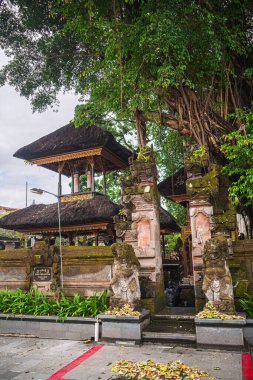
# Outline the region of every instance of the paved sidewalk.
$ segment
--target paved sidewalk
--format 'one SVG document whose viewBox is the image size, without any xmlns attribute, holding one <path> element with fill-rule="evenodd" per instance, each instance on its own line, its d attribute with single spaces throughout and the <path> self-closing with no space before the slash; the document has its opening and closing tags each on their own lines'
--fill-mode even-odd
<svg viewBox="0 0 253 380">
<path fill-rule="evenodd" d="M 133 347 L 109 345 L 102 348 L 86 360 L 82 361 L 79 365 L 64 375 L 61 379 L 82 380 L 109 380 L 112 376 L 110 368 L 112 362 L 121 359 L 144 360 L 151 359 L 166 362 L 173 360 L 180 360 L 187 364 L 206 371 L 211 375 L 221 380 L 241 380 L 241 353 L 237 352 L 231 352 L 204 350 L 198 350 L 191 348 L 151 346 L 147 345 L 140 347 Z M 46 380 L 56 372 L 74 360 L 92 347 L 81 342 L 65 340 L 53 340 L 30 338 L 8 337 L 0 337 L 0 380 L 7 380 L 13 379 L 18 380 Z M 220 370 L 214 370 L 215 367 L 220 367 Z"/>
</svg>

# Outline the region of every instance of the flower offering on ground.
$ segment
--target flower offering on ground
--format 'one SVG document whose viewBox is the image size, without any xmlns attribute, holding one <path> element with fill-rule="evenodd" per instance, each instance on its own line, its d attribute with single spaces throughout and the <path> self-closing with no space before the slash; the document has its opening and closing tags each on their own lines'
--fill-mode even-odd
<svg viewBox="0 0 253 380">
<path fill-rule="evenodd" d="M 229 315 L 218 311 L 217 309 L 212 302 L 209 301 L 205 306 L 203 310 L 196 315 L 197 318 L 202 319 L 215 319 L 228 320 L 245 319 L 241 316 L 235 315 Z"/>
<path fill-rule="evenodd" d="M 117 373 L 120 377 L 120 379 L 153 380 L 164 380 L 168 379 L 175 380 L 193 380 L 203 378 L 207 378 L 210 380 L 217 380 L 213 377 L 209 377 L 208 373 L 205 372 L 186 365 L 180 361 L 174 361 L 170 363 L 161 363 L 150 360 L 142 362 L 136 362 L 129 360 L 122 360 L 118 361 L 112 365 L 112 372 Z"/>
<path fill-rule="evenodd" d="M 108 315 L 121 316 L 139 316 L 141 313 L 137 311 L 136 311 L 128 304 L 126 304 L 121 308 L 116 307 L 111 310 L 106 311 L 107 316 Z"/>
</svg>

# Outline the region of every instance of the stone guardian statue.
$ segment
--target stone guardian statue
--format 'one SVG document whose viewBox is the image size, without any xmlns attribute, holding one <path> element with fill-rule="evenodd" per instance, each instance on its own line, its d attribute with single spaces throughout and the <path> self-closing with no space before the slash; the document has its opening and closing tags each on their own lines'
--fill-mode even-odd
<svg viewBox="0 0 253 380">
<path fill-rule="evenodd" d="M 208 301 L 213 302 L 214 306 L 220 311 L 229 314 L 233 314 L 235 311 L 233 289 L 232 280 L 228 264 L 228 243 L 226 237 L 220 236 L 207 240 L 204 247 L 203 264 L 204 277 L 202 289 Z"/>
<path fill-rule="evenodd" d="M 113 276 L 111 280 L 111 285 L 112 295 L 110 298 L 110 307 L 121 307 L 128 304 L 135 309 L 139 307 L 141 295 L 140 289 L 139 278 L 140 263 L 135 255 L 134 250 L 132 246 L 126 243 L 116 243 L 112 245 L 112 252 L 114 257 L 113 270 Z"/>
</svg>

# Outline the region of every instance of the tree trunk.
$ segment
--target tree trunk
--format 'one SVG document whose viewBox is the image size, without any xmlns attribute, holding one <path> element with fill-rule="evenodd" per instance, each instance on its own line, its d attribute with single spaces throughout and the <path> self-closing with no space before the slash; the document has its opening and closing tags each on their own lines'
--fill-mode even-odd
<svg viewBox="0 0 253 380">
<path fill-rule="evenodd" d="M 134 117 L 135 119 L 137 132 L 138 142 L 138 146 L 142 147 L 146 146 L 147 143 L 146 138 L 147 131 L 146 130 L 146 119 L 143 114 L 141 110 L 136 109 L 134 113 Z"/>
</svg>

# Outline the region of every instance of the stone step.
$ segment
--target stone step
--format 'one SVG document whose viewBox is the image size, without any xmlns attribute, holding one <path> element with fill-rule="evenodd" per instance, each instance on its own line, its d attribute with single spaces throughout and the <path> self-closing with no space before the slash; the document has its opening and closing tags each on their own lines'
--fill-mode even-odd
<svg viewBox="0 0 253 380">
<path fill-rule="evenodd" d="M 193 321 L 195 316 L 196 312 L 195 308 L 191 307 L 170 307 L 166 306 L 165 308 L 158 313 L 152 315 L 152 320 L 179 320 L 177 321 L 185 320 L 189 320 Z"/>
<path fill-rule="evenodd" d="M 173 314 L 169 315 L 159 314 L 154 314 L 156 315 L 152 315 L 151 319 L 154 321 L 190 321 L 194 321 L 195 315 L 189 315 Z"/>
<path fill-rule="evenodd" d="M 171 344 L 179 346 L 195 346 L 196 344 L 196 336 L 195 334 L 183 333 L 174 333 L 156 332 L 144 331 L 142 334 L 142 342 L 145 344 Z"/>
<path fill-rule="evenodd" d="M 187 333 L 191 334 L 195 334 L 195 325 L 193 321 L 186 321 L 170 320 L 166 321 L 162 320 L 161 321 L 157 320 L 156 321 L 152 321 L 146 328 L 143 332 L 166 333 L 176 333 L 183 334 Z"/>
</svg>

